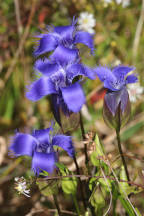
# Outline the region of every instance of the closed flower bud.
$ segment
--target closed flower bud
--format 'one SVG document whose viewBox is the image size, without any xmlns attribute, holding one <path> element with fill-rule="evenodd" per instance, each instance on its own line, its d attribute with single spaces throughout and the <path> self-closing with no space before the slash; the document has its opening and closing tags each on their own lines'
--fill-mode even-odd
<svg viewBox="0 0 144 216">
<path fill-rule="evenodd" d="M 104 120 L 108 126 L 117 130 L 123 127 L 128 121 L 130 117 L 131 110 L 131 106 L 127 90 L 126 88 L 125 88 L 121 90 L 116 92 L 112 92 L 108 91 L 105 96 L 104 99 L 103 112 L 103 116 Z"/>
</svg>

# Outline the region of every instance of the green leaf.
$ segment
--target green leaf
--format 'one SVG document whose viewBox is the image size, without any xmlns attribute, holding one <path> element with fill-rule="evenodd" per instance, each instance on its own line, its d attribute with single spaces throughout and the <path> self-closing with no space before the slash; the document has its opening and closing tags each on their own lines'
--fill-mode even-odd
<svg viewBox="0 0 144 216">
<path fill-rule="evenodd" d="M 93 191 L 90 199 L 91 205 L 95 207 L 96 209 L 101 208 L 105 206 L 105 199 L 99 187 L 97 187 L 96 190 L 94 189 L 96 191 Z"/>
<path fill-rule="evenodd" d="M 119 189 L 122 196 L 123 195 L 125 198 L 125 192 L 128 196 L 129 192 L 129 189 L 130 187 L 128 183 L 126 182 L 121 182 L 119 183 L 120 187 Z M 127 178 L 126 173 L 123 165 L 121 168 L 120 175 L 120 179 L 126 181 L 127 181 Z"/>
<path fill-rule="evenodd" d="M 135 208 L 136 212 L 137 212 L 138 216 L 142 216 L 140 212 L 137 208 Z"/>
<path fill-rule="evenodd" d="M 94 177 L 90 179 L 89 184 L 89 188 L 92 192 L 92 190 L 96 184 L 96 182 L 97 182 L 95 177 Z"/>
<path fill-rule="evenodd" d="M 128 214 L 130 216 L 135 216 L 135 213 L 130 203 L 125 199 L 121 196 L 119 196 L 119 199 L 122 205 Z"/>
<path fill-rule="evenodd" d="M 97 134 L 94 141 L 95 143 L 95 151 L 93 152 L 92 153 L 90 156 L 91 163 L 95 166 L 99 167 L 100 166 L 100 162 L 99 158 L 98 160 L 99 156 L 103 156 L 104 154 L 104 149 L 101 143 L 100 143 L 98 135 Z"/>
<path fill-rule="evenodd" d="M 98 166 L 96 167 L 100 166 L 100 161 L 101 160 L 97 159 L 98 155 L 96 151 L 92 152 L 92 154 L 90 156 L 91 163 L 95 166 Z"/>
<path fill-rule="evenodd" d="M 104 178 L 100 178 L 99 181 L 100 184 L 104 187 L 105 191 L 109 192 L 109 189 L 110 191 L 112 187 L 110 179 L 105 180 Z M 108 188 L 108 186 L 109 186 L 109 187 Z"/>
<path fill-rule="evenodd" d="M 60 182 L 59 180 L 54 180 L 42 181 L 38 179 L 37 178 L 36 184 L 37 184 L 39 188 L 41 193 L 45 196 L 48 196 L 53 194 L 57 194 L 58 192 L 58 186 Z"/>
<path fill-rule="evenodd" d="M 64 164 L 60 163 L 56 162 L 58 163 L 55 163 L 56 165 L 59 169 L 59 170 L 62 174 L 63 175 L 69 174 L 69 170 L 68 169 Z"/>
<path fill-rule="evenodd" d="M 77 189 L 77 181 L 76 177 L 71 177 L 73 178 L 67 177 L 66 177 L 62 179 L 62 188 L 64 192 L 64 193 L 69 194 L 75 194 Z"/>
<path fill-rule="evenodd" d="M 127 140 L 140 130 L 142 126 L 143 127 L 144 126 L 144 122 L 140 122 L 135 125 L 129 128 L 125 131 L 122 133 L 121 138 L 122 141 L 126 141 Z"/>
<path fill-rule="evenodd" d="M 104 154 L 104 148 L 102 144 L 100 143 L 98 135 L 96 134 L 95 140 L 94 140 L 96 148 L 97 155 L 99 156 L 103 156 Z"/>
</svg>

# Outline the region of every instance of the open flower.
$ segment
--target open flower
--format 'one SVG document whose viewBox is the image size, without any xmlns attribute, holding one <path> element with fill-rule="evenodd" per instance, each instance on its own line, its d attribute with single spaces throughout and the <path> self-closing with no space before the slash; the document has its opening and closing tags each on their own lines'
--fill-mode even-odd
<svg viewBox="0 0 144 216">
<path fill-rule="evenodd" d="M 94 32 L 94 29 L 93 29 L 96 23 L 96 19 L 95 21 L 93 14 L 91 14 L 87 12 L 84 12 L 80 13 L 80 15 L 78 21 L 78 25 L 79 23 L 78 28 L 79 30 L 83 30 L 89 32 L 90 34 L 94 34 L 95 30 Z"/>
<path fill-rule="evenodd" d="M 101 66 L 96 68 L 95 71 L 97 75 L 102 82 L 104 82 L 104 87 L 108 89 L 106 94 L 104 98 L 104 119 L 105 119 L 107 123 L 111 124 L 111 126 L 116 127 L 117 127 L 118 120 L 119 121 L 121 121 L 121 126 L 122 124 L 124 125 L 129 116 L 130 110 L 129 96 L 128 93 L 126 86 L 128 84 L 137 82 L 137 76 L 132 74 L 128 76 L 128 73 L 135 69 L 132 67 L 125 66 L 121 65 L 118 65 L 120 66 L 116 66 L 113 70 L 109 70 L 111 69 L 105 67 L 101 67 Z M 117 119 L 119 118 L 117 115 L 120 110 L 121 115 L 120 118 L 122 119 Z"/>
<path fill-rule="evenodd" d="M 60 125 L 59 113 L 58 111 L 60 107 L 63 110 L 64 114 L 68 114 L 70 112 L 79 112 L 82 106 L 85 102 L 85 97 L 82 89 L 79 83 L 80 82 L 77 82 L 73 83 L 73 79 L 78 76 L 86 76 L 92 79 L 96 78 L 95 77 L 95 73 L 94 70 L 77 62 L 77 61 L 74 63 L 70 63 L 66 65 L 61 65 L 53 62 L 46 59 L 44 61 L 40 59 L 36 61 L 35 66 L 35 70 L 41 73 L 43 77 L 41 77 L 30 85 L 26 94 L 26 96 L 29 100 L 36 101 L 47 95 L 52 95 L 52 101 L 54 114 L 57 121 Z"/>
<path fill-rule="evenodd" d="M 108 89 L 107 94 L 106 92 L 105 99 L 106 103 L 110 110 L 113 115 L 114 115 L 116 111 L 119 104 L 121 103 L 121 110 L 124 111 L 128 100 L 128 93 L 126 87 L 127 84 L 137 82 L 137 76 L 132 74 L 127 76 L 127 74 L 133 70 L 134 70 L 134 67 L 131 67 L 120 65 L 118 66 L 117 66 L 112 70 L 108 69 L 110 68 L 103 67 L 101 66 L 96 68 L 95 71 L 97 75 L 102 82 L 104 82 L 104 87 Z"/>
<path fill-rule="evenodd" d="M 24 156 L 24 155 L 32 157 L 32 168 L 35 174 L 39 175 L 39 173 L 43 170 L 48 171 L 46 172 L 52 173 L 55 168 L 55 163 L 58 159 L 57 157 L 57 153 L 55 152 L 53 147 L 56 146 L 63 148 L 68 154 L 71 157 L 75 156 L 74 155 L 74 150 L 71 137 L 69 136 L 61 135 L 57 135 L 53 136 L 49 133 L 52 131 L 52 128 L 46 128 L 48 129 L 38 130 L 34 130 L 32 134 L 16 133 L 16 134 L 9 149 L 13 152 L 16 157 L 20 156 Z"/>
<path fill-rule="evenodd" d="M 29 192 L 30 194 L 30 189 L 27 189 L 27 184 L 25 179 L 22 175 L 22 177 L 15 177 L 15 189 L 19 192 L 17 193 L 22 194 L 28 197 L 30 197 Z"/>
<path fill-rule="evenodd" d="M 76 23 L 77 21 L 73 19 L 73 21 L 71 25 L 65 26 L 51 27 L 53 28 L 48 27 L 48 32 L 46 33 L 41 34 L 37 36 L 38 40 L 38 44 L 34 52 L 34 55 L 37 56 L 53 51 L 52 55 L 50 57 L 51 60 L 54 60 L 58 62 L 60 61 L 64 63 L 66 63 L 70 61 L 75 61 L 79 56 L 78 50 L 76 46 L 79 42 L 87 46 L 91 49 L 92 53 L 94 49 L 92 36 L 87 32 L 79 31 L 77 31 L 76 27 Z"/>
</svg>

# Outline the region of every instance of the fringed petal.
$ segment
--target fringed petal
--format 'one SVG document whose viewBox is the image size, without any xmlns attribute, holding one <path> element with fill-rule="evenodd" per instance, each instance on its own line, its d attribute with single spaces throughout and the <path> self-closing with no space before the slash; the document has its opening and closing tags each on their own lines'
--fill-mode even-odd
<svg viewBox="0 0 144 216">
<path fill-rule="evenodd" d="M 81 64 L 75 63 L 77 64 L 73 64 L 69 66 L 67 70 L 67 74 L 68 80 L 72 81 L 75 77 L 80 75 L 85 76 L 91 79 L 95 79 L 96 75 L 96 74 L 94 70 L 94 69 L 88 67 Z"/>
<path fill-rule="evenodd" d="M 123 80 L 124 78 L 127 74 L 128 73 L 136 68 L 132 67 L 130 67 L 122 65 L 118 65 L 120 66 L 116 66 L 112 71 L 112 72 L 119 80 Z"/>
<path fill-rule="evenodd" d="M 34 171 L 35 175 L 39 175 L 43 170 L 47 171 L 48 173 L 52 173 L 56 167 L 55 164 L 56 160 L 57 162 L 56 155 L 54 152 L 50 153 L 35 152 L 33 156 L 32 163 L 32 170 Z"/>
<path fill-rule="evenodd" d="M 81 31 L 77 31 L 79 32 L 76 32 L 75 39 L 74 38 L 74 43 L 81 43 L 87 46 L 91 49 L 91 53 L 95 52 L 94 51 L 93 37 L 92 36 L 90 33 Z"/>
<path fill-rule="evenodd" d="M 34 69 L 40 72 L 44 75 L 46 76 L 50 76 L 57 72 L 59 69 L 59 68 L 58 64 L 54 63 L 53 64 L 50 60 L 46 59 L 42 60 L 43 59 L 39 59 L 35 62 Z"/>
<path fill-rule="evenodd" d="M 75 83 L 70 86 L 62 88 L 61 89 L 62 94 L 64 101 L 66 104 L 69 110 L 73 112 L 79 112 L 82 106 L 85 102 L 85 97 L 82 89 L 79 83 Z"/>
<path fill-rule="evenodd" d="M 33 157 L 32 156 L 35 149 L 36 149 L 37 143 L 36 139 L 32 136 L 28 134 L 21 133 L 17 133 L 14 138 L 9 149 L 10 150 L 14 153 L 15 156 L 20 156 L 25 155 Z"/>
<path fill-rule="evenodd" d="M 38 80 L 34 82 L 29 86 L 29 90 L 27 91 L 26 96 L 29 100 L 34 101 L 36 101 L 47 95 L 56 93 L 55 85 L 53 83 L 48 77 L 42 76 L 44 77 L 42 77 Z"/>
<path fill-rule="evenodd" d="M 52 131 L 52 128 L 46 128 L 48 129 L 34 130 L 32 134 L 39 142 L 40 143 L 45 144 L 49 144 L 49 133 L 51 129 Z"/>
<path fill-rule="evenodd" d="M 60 45 L 55 49 L 54 53 L 50 56 L 50 58 L 58 63 L 60 63 L 62 65 L 66 65 L 73 62 L 77 59 L 78 59 L 78 49 L 73 49 L 67 48 L 61 45 Z"/>
<path fill-rule="evenodd" d="M 126 84 L 133 83 L 137 82 L 138 80 L 137 76 L 135 75 L 130 75 L 128 76 L 127 76 L 126 80 Z"/>
<path fill-rule="evenodd" d="M 34 56 L 36 56 L 36 57 L 43 54 L 54 50 L 58 44 L 58 39 L 59 41 L 58 37 L 57 37 L 53 34 L 47 33 L 49 34 L 43 34 L 39 40 L 38 43 L 38 45 L 34 52 Z"/>
<path fill-rule="evenodd" d="M 117 85 L 118 83 L 117 84 L 117 79 L 111 71 L 111 70 L 105 67 L 99 66 L 100 67 L 96 67 L 94 71 L 95 71 L 96 74 L 103 83 L 104 81 L 104 87 L 109 89 L 113 91 L 115 91 L 120 90 L 118 89 L 122 86 Z"/>
<path fill-rule="evenodd" d="M 67 152 L 70 157 L 73 157 L 74 155 L 74 149 L 72 141 L 71 136 L 60 135 L 56 135 L 53 137 L 52 144 L 53 145 L 58 146 L 62 148 Z"/>
<path fill-rule="evenodd" d="M 60 35 L 62 40 L 64 41 L 71 42 L 72 42 L 74 33 L 75 31 L 75 26 L 73 25 L 69 25 L 67 26 L 61 26 L 55 27 L 54 31 Z"/>
</svg>

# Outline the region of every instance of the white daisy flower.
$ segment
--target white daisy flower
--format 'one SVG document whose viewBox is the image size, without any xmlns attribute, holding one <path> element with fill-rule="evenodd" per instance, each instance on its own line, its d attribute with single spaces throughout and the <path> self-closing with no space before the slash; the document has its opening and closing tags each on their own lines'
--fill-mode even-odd
<svg viewBox="0 0 144 216">
<path fill-rule="evenodd" d="M 19 194 L 23 194 L 28 197 L 30 197 L 29 192 L 30 194 L 30 190 L 28 189 L 27 188 L 26 181 L 24 177 L 23 176 L 21 177 L 15 177 L 14 181 L 15 179 L 15 186 L 16 184 L 15 188 L 18 192 Z"/>
<path fill-rule="evenodd" d="M 144 91 L 144 87 L 140 86 L 140 84 L 138 83 L 134 83 L 129 85 L 128 84 L 128 89 L 130 101 L 133 103 L 134 103 L 139 99 L 140 99 Z"/>
<path fill-rule="evenodd" d="M 94 14 L 91 14 L 87 12 L 84 12 L 80 13 L 80 15 L 78 19 L 78 28 L 79 30 L 83 30 L 89 32 L 90 34 L 94 34 L 95 32 L 93 28 L 96 24 L 96 21 L 93 15 Z"/>
</svg>

